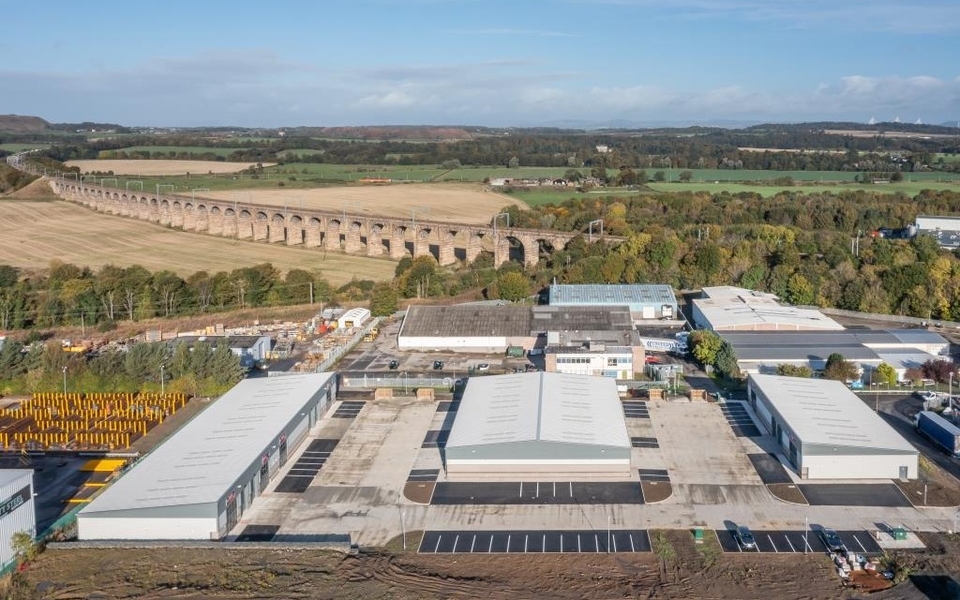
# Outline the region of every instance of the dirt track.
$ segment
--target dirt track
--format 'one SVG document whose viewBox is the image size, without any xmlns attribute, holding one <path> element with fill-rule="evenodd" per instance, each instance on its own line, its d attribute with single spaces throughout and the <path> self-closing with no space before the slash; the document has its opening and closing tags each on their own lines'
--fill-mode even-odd
<svg viewBox="0 0 960 600">
<path fill-rule="evenodd" d="M 32 590 L 39 584 L 47 591 L 40 597 L 61 599 L 97 598 L 335 598 L 339 599 L 434 598 L 481 598 L 492 600 L 536 598 L 577 599 L 638 598 L 789 599 L 857 598 L 855 591 L 843 589 L 828 559 L 824 555 L 722 554 L 713 545 L 695 546 L 688 531 L 666 531 L 660 554 L 439 555 L 392 554 L 387 551 L 353 556 L 329 551 L 295 550 L 107 549 L 88 550 L 50 549 L 23 574 Z M 910 564 L 922 569 L 955 572 L 957 542 L 934 539 L 932 551 L 909 556 Z M 914 597 L 911 584 L 884 593 L 883 598 Z"/>
</svg>

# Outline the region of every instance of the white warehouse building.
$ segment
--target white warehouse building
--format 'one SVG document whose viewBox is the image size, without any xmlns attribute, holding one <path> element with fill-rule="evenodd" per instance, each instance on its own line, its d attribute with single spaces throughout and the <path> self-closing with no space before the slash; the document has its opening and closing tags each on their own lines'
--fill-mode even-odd
<svg viewBox="0 0 960 600">
<path fill-rule="evenodd" d="M 37 536 L 33 480 L 34 473 L 33 469 L 2 469 L 0 473 L 0 560 L 2 569 L 8 569 L 16 560 L 16 553 L 12 546 L 12 537 L 19 532 L 30 534 L 31 539 Z"/>
<path fill-rule="evenodd" d="M 762 424 L 775 439 L 792 465 L 803 479 L 915 479 L 918 475 L 918 451 L 841 382 L 818 379 L 751 374 L 748 379 L 748 401 Z"/>
<path fill-rule="evenodd" d="M 615 381 L 608 378 L 543 372 L 470 378 L 444 449 L 447 479 L 541 480 L 568 481 L 597 477 L 629 479 L 631 472 L 631 444 Z"/>
<path fill-rule="evenodd" d="M 78 536 L 80 540 L 216 540 L 227 536 L 256 498 L 263 492 L 292 452 L 306 437 L 324 409 L 336 396 L 336 376 L 331 372 L 243 380 L 199 414 L 107 488 L 78 513 Z"/>
</svg>

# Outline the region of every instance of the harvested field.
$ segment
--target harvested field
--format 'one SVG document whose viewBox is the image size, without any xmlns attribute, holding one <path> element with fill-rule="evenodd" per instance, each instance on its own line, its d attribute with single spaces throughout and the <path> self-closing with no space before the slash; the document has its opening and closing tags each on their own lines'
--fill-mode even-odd
<svg viewBox="0 0 960 600">
<path fill-rule="evenodd" d="M 69 166 L 79 168 L 81 173 L 94 172 L 112 172 L 116 175 L 159 176 L 168 175 L 220 173 L 233 173 L 256 165 L 256 163 L 243 163 L 211 161 L 163 160 L 76 160 L 65 163 Z M 263 163 L 264 167 L 273 166 L 273 163 Z"/>
<path fill-rule="evenodd" d="M 0 199 L 0 219 L 4 224 L 5 234 L 0 242 L 0 263 L 23 268 L 45 268 L 55 259 L 95 269 L 105 264 L 124 266 L 139 264 L 151 271 L 168 269 L 183 277 L 202 270 L 214 273 L 269 262 L 284 272 L 294 268 L 320 271 L 334 285 L 344 284 L 353 279 L 389 280 L 393 277 L 395 263 L 386 259 L 378 259 L 307 249 L 236 240 L 180 231 L 134 219 L 106 215 L 65 201 L 56 200 L 49 192 L 50 200 L 32 200 Z M 36 182 L 16 193 L 35 197 L 45 183 Z"/>
<path fill-rule="evenodd" d="M 410 219 L 415 209 L 417 219 L 466 223 L 489 224 L 492 218 L 506 206 L 514 205 L 526 208 L 525 204 L 514 198 L 494 192 L 486 191 L 476 185 L 426 184 L 398 184 L 394 185 L 364 185 L 308 189 L 286 190 L 215 191 L 203 193 L 204 197 L 223 200 L 280 206 L 297 207 L 353 213 L 403 218 Z"/>
</svg>

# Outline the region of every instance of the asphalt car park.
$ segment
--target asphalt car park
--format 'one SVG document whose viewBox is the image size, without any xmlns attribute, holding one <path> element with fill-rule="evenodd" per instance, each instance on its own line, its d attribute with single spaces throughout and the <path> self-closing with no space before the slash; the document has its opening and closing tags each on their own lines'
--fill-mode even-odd
<svg viewBox="0 0 960 600">
<path fill-rule="evenodd" d="M 418 552 L 423 553 L 632 553 L 652 551 L 649 536 L 646 530 L 601 530 L 544 531 L 536 530 L 505 531 L 425 531 Z"/>
<path fill-rule="evenodd" d="M 638 469 L 639 477 L 642 482 L 655 483 L 670 483 L 670 478 L 667 470 L 663 469 Z"/>
<path fill-rule="evenodd" d="M 774 453 L 758 453 L 747 455 L 764 484 L 770 485 L 775 484 L 788 484 L 792 483 L 791 477 Z"/>
<path fill-rule="evenodd" d="M 277 525 L 262 525 L 252 524 L 246 526 L 241 533 L 236 539 L 237 542 L 271 542 L 281 527 Z"/>
<path fill-rule="evenodd" d="M 874 484 L 802 484 L 798 486 L 810 505 L 844 506 L 912 507 L 911 503 L 904 495 L 898 486 L 892 483 L 878 483 Z"/>
<path fill-rule="evenodd" d="M 827 548 L 819 532 L 814 530 L 771 530 L 751 531 L 757 546 L 751 549 L 743 548 L 736 537 L 736 530 L 715 530 L 719 542 L 724 552 L 734 553 L 741 552 L 780 553 L 826 553 Z M 882 550 L 867 530 L 853 531 L 837 531 L 846 550 L 864 554 L 881 554 Z"/>
<path fill-rule="evenodd" d="M 446 443 L 449 437 L 450 431 L 448 430 L 429 430 L 426 434 L 421 448 L 436 448 L 443 447 Z"/>
<path fill-rule="evenodd" d="M 441 482 L 436 485 L 430 504 L 435 505 L 532 505 L 585 504 L 644 504 L 643 497 L 639 482 L 544 482 Z"/>
<path fill-rule="evenodd" d="M 313 480 L 329 457 L 339 441 L 335 439 L 314 439 L 274 490 L 281 493 L 302 493 L 306 491 Z"/>
<path fill-rule="evenodd" d="M 365 402 L 359 401 L 343 401 L 331 417 L 336 418 L 344 418 L 351 419 L 356 418 L 362 408 L 365 404 Z"/>
<path fill-rule="evenodd" d="M 737 437 L 757 437 L 762 435 L 759 429 L 753 421 L 744 405 L 739 402 L 728 402 L 721 406 L 721 411 Z"/>
<path fill-rule="evenodd" d="M 636 418 L 649 419 L 650 417 L 647 403 L 643 401 L 622 401 L 625 418 Z"/>
<path fill-rule="evenodd" d="M 438 479 L 440 471 L 439 469 L 412 469 L 407 480 L 409 482 L 434 482 Z"/>
</svg>

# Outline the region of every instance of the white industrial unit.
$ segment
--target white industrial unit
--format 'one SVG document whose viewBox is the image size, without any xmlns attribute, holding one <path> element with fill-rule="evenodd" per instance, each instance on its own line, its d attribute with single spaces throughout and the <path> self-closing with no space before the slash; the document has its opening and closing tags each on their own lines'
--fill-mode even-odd
<svg viewBox="0 0 960 600">
<path fill-rule="evenodd" d="M 840 331 L 844 327 L 818 310 L 779 305 L 776 295 L 730 286 L 717 286 L 702 288 L 702 297 L 691 301 L 694 324 L 699 328 L 714 330 L 718 332 L 729 331 L 772 331 L 788 330 L 806 331 L 827 330 Z"/>
<path fill-rule="evenodd" d="M 545 480 L 562 481 L 603 478 L 629 479 L 631 472 L 631 445 L 615 381 L 609 378 L 543 372 L 471 378 L 467 385 L 444 451 L 447 477 L 451 479 Z"/>
<path fill-rule="evenodd" d="M 807 378 L 750 374 L 748 381 L 748 400 L 763 425 L 776 440 L 793 466 L 803 479 L 915 479 L 918 472 L 918 450 L 905 440 L 841 382 Z"/>
<path fill-rule="evenodd" d="M 632 379 L 634 375 L 634 368 L 635 362 L 634 351 L 633 347 L 609 346 L 604 346 L 603 350 L 592 352 L 587 348 L 546 347 L 546 370 L 559 373 L 598 376 L 609 377 L 619 379 Z M 636 365 L 638 371 L 642 371 L 642 352 L 641 363 Z"/>
<path fill-rule="evenodd" d="M 463 352 L 492 353 L 504 352 L 509 346 L 533 347 L 536 338 L 531 335 L 531 308 L 527 306 L 496 306 L 467 304 L 448 306 L 411 306 L 407 311 L 398 333 L 398 348 L 420 350 L 446 350 Z"/>
<path fill-rule="evenodd" d="M 36 526 L 35 506 L 33 496 L 33 479 L 34 471 L 30 469 L 2 469 L 0 473 L 0 560 L 2 560 L 2 568 L 5 569 L 15 561 L 16 555 L 11 543 L 14 534 L 22 532 L 29 534 L 32 538 L 37 535 Z"/>
<path fill-rule="evenodd" d="M 371 316 L 370 310 L 362 307 L 358 307 L 349 309 L 337 318 L 337 327 L 341 329 L 346 328 L 350 328 L 361 327 Z"/>
<path fill-rule="evenodd" d="M 320 373 L 244 380 L 185 425 L 98 496 L 78 513 L 78 537 L 82 540 L 206 540 L 223 538 L 238 523 L 243 513 L 264 490 L 291 453 L 306 437 L 326 406 L 336 398 L 336 374 Z"/>
</svg>

